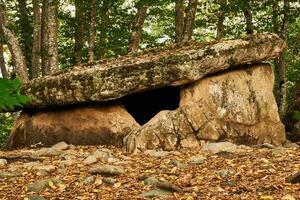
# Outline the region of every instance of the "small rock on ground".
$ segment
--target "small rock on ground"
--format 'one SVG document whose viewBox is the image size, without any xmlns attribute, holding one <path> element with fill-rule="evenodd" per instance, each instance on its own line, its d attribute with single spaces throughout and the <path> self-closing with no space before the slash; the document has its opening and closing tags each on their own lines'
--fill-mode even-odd
<svg viewBox="0 0 300 200">
<path fill-rule="evenodd" d="M 31 195 L 29 196 L 24 198 L 24 200 L 47 200 L 43 197 L 38 195 Z"/>
<path fill-rule="evenodd" d="M 190 164 L 195 165 L 203 164 L 207 158 L 203 156 L 195 156 L 191 157 L 189 162 Z"/>
<path fill-rule="evenodd" d="M 28 185 L 27 187 L 27 191 L 30 192 L 40 192 L 46 189 L 47 188 L 49 188 L 51 184 L 58 185 L 62 184 L 62 181 L 58 180 L 60 179 L 54 178 L 50 178 L 52 179 L 40 180 L 35 182 Z"/>
<path fill-rule="evenodd" d="M 211 143 L 205 144 L 202 148 L 203 151 L 207 151 L 213 154 L 215 154 L 223 151 L 230 152 L 237 152 L 238 148 L 238 146 L 230 142 L 220 142 L 216 143 Z"/>
<path fill-rule="evenodd" d="M 144 151 L 144 154 L 156 157 L 164 157 L 169 155 L 171 153 L 168 151 L 164 151 L 160 150 L 156 151 L 158 150 L 148 150 Z"/>
<path fill-rule="evenodd" d="M 93 176 L 89 176 L 83 179 L 85 180 L 82 181 L 84 185 L 90 185 L 94 183 L 95 181 L 95 177 Z"/>
<path fill-rule="evenodd" d="M 144 198 L 166 198 L 174 195 L 173 194 L 173 193 L 169 191 L 161 189 L 157 189 L 155 190 L 151 190 L 146 192 L 142 192 L 139 196 L 139 197 Z"/>
<path fill-rule="evenodd" d="M 41 148 L 41 149 L 33 153 L 36 156 L 42 156 L 49 157 L 58 156 L 62 154 L 64 152 L 62 151 L 57 149 L 49 148 Z"/>
<path fill-rule="evenodd" d="M 51 147 L 52 149 L 63 150 L 67 150 L 69 147 L 70 146 L 66 143 L 64 142 L 60 142 L 56 144 Z"/>
<path fill-rule="evenodd" d="M 116 180 L 112 178 L 107 177 L 102 179 L 103 183 L 104 183 L 112 185 L 116 182 Z"/>
<path fill-rule="evenodd" d="M 94 168 L 90 169 L 89 172 L 91 174 L 96 174 L 94 175 L 98 174 L 110 176 L 114 176 L 119 175 L 125 173 L 125 170 L 122 168 L 118 166 L 108 165 L 104 165 Z"/>
<path fill-rule="evenodd" d="M 3 166 L 7 164 L 8 163 L 6 159 L 0 159 L 0 166 Z"/>
<path fill-rule="evenodd" d="M 93 155 L 88 156 L 83 162 L 85 165 L 90 165 L 96 163 L 98 161 L 96 157 Z"/>
</svg>

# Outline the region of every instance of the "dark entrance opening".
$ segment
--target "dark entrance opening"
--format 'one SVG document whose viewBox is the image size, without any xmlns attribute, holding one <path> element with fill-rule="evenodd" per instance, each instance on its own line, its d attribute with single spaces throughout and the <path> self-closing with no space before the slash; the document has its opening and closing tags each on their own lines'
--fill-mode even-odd
<svg viewBox="0 0 300 200">
<path fill-rule="evenodd" d="M 180 97 L 180 91 L 179 87 L 171 86 L 153 90 L 129 95 L 123 98 L 122 102 L 125 108 L 135 119 L 140 125 L 142 125 L 149 121 L 153 117 L 158 113 L 163 110 L 174 110 L 179 107 Z"/>
</svg>

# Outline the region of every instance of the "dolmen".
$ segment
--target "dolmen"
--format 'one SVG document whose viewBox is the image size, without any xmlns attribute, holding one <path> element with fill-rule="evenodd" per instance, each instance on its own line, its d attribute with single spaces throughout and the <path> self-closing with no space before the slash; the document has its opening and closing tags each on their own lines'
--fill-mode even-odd
<svg viewBox="0 0 300 200">
<path fill-rule="evenodd" d="M 202 44 L 194 42 L 147 50 L 143 53 L 99 61 L 92 64 L 78 66 L 47 76 L 31 80 L 22 86 L 22 94 L 32 97 L 31 102 L 24 106 L 19 117 L 15 122 L 6 146 L 9 149 L 40 143 L 48 147 L 61 141 L 76 145 L 114 145 L 119 147 L 124 146 L 129 152 L 142 151 L 148 149 L 157 149 L 172 150 L 180 148 L 192 148 L 197 147 L 206 142 L 228 141 L 240 144 L 252 145 L 266 143 L 277 145 L 282 145 L 286 139 L 284 126 L 280 120 L 277 107 L 273 93 L 274 81 L 274 74 L 271 65 L 267 62 L 278 57 L 286 47 L 286 43 L 275 34 L 254 34 L 238 39 L 221 41 Z"/>
</svg>

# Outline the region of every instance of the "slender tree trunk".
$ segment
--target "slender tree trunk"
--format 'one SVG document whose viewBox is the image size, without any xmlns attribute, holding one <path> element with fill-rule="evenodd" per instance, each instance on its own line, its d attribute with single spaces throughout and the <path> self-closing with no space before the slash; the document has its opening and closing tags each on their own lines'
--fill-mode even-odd
<svg viewBox="0 0 300 200">
<path fill-rule="evenodd" d="M 226 0 L 220 0 L 220 7 L 219 11 L 217 15 L 218 19 L 217 28 L 217 32 L 216 39 L 219 40 L 223 37 L 224 32 L 224 28 L 225 12 Z"/>
<path fill-rule="evenodd" d="M 101 29 L 99 40 L 99 47 L 100 45 L 99 52 L 99 58 L 103 58 L 105 55 L 107 35 L 107 32 L 109 24 L 109 0 L 104 0 L 103 6 L 101 7 L 100 14 L 100 31 Z"/>
<path fill-rule="evenodd" d="M 249 34 L 253 34 L 254 32 L 253 18 L 252 15 L 250 8 L 249 8 L 247 9 L 246 9 L 243 11 L 246 22 L 246 33 Z"/>
<path fill-rule="evenodd" d="M 49 67 L 47 71 L 50 74 L 59 70 L 58 56 L 58 52 L 57 33 L 57 14 L 58 4 L 58 0 L 51 0 L 53 1 L 49 1 L 48 14 L 48 26 L 49 36 L 48 40 L 49 44 L 48 46 L 49 60 Z"/>
<path fill-rule="evenodd" d="M 286 70 L 285 55 L 285 51 L 283 51 L 283 53 L 279 56 L 278 61 L 279 82 L 280 96 L 279 109 L 279 113 L 282 120 L 285 116 L 287 107 L 287 100 L 286 81 Z M 283 17 L 281 30 L 280 35 L 282 39 L 286 41 L 287 39 L 287 34 L 289 23 L 289 15 L 290 7 L 289 0 L 284 0 Z"/>
<path fill-rule="evenodd" d="M 82 64 L 82 54 L 84 39 L 83 40 L 84 32 L 84 21 L 83 8 L 83 4 L 82 0 L 75 0 L 75 52 L 74 61 L 75 59 L 75 64 L 78 65 Z"/>
<path fill-rule="evenodd" d="M 1 31 L 0 34 L 0 65 L 1 73 L 3 78 L 7 78 L 9 77 L 6 67 L 4 58 L 3 43 L 1 35 Z"/>
<path fill-rule="evenodd" d="M 0 24 L 2 33 L 5 39 L 13 58 L 14 64 L 16 68 L 16 72 L 18 77 L 19 78 L 24 82 L 28 82 L 29 80 L 28 74 L 27 71 L 26 61 L 20 46 L 18 39 L 11 29 L 10 31 L 10 25 L 5 13 L 5 8 L 4 4 L 2 0 L 0 0 Z"/>
<path fill-rule="evenodd" d="M 95 50 L 96 33 L 96 26 L 97 8 L 97 2 L 96 0 L 92 0 L 91 5 L 91 11 L 90 18 L 91 16 L 90 30 L 89 45 L 88 54 L 89 58 L 88 62 L 91 63 L 93 63 L 95 60 L 95 55 L 94 48 Z"/>
<path fill-rule="evenodd" d="M 184 25 L 184 1 L 182 0 L 175 0 L 175 42 L 178 43 L 182 42 L 183 37 Z"/>
<path fill-rule="evenodd" d="M 189 0 L 189 2 L 186 10 L 186 14 L 184 26 L 183 38 L 183 42 L 189 41 L 192 37 L 194 23 L 196 14 L 198 1 L 196 0 Z"/>
<path fill-rule="evenodd" d="M 48 0 L 43 0 L 42 11 L 42 33 L 41 37 L 42 35 L 41 43 L 42 41 L 41 48 L 41 58 L 42 76 L 47 75 L 49 67 L 49 58 L 48 47 L 49 43 L 48 41 L 49 37 L 48 28 Z"/>
<path fill-rule="evenodd" d="M 41 54 L 40 56 L 41 50 L 41 14 L 40 9 L 39 0 L 32 0 L 33 8 L 34 21 L 33 36 L 33 40 L 32 59 L 32 78 L 36 78 L 40 76 L 41 66 L 40 59 L 41 61 Z"/>
<path fill-rule="evenodd" d="M 140 6 L 139 5 L 137 13 L 134 20 L 132 31 L 132 33 L 128 48 L 128 52 L 136 52 L 138 51 L 141 38 L 142 30 L 145 20 L 147 14 L 148 6 L 149 8 L 148 4 L 144 4 Z"/>
<path fill-rule="evenodd" d="M 30 14 L 26 0 L 18 0 L 18 6 L 19 16 L 18 23 L 20 30 L 20 43 L 23 53 L 24 56 L 26 60 L 27 65 L 29 69 L 29 76 L 31 79 L 32 75 L 32 63 L 31 65 L 32 57 L 32 51 L 33 43 L 32 34 L 32 30 L 33 30 L 30 18 Z"/>
</svg>

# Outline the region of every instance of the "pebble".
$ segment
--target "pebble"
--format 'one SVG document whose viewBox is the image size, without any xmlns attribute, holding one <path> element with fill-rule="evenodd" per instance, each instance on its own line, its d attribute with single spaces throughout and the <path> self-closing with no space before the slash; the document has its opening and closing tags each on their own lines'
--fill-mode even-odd
<svg viewBox="0 0 300 200">
<path fill-rule="evenodd" d="M 6 159 L 0 159 L 0 166 L 3 166 L 7 164 L 8 163 Z"/>
<path fill-rule="evenodd" d="M 63 150 L 67 150 L 69 147 L 70 146 L 66 143 L 64 142 L 60 142 L 56 144 L 51 147 L 52 149 Z"/>
<path fill-rule="evenodd" d="M 115 179 L 107 177 L 108 178 L 104 178 L 103 177 L 102 182 L 110 185 L 112 185 L 117 181 Z"/>
<path fill-rule="evenodd" d="M 27 191 L 30 192 L 40 192 L 48 188 L 50 188 L 50 183 L 54 183 L 52 184 L 57 185 L 63 184 L 63 182 L 56 178 L 50 178 L 52 179 L 40 180 L 35 182 L 28 185 L 27 187 Z"/>
<path fill-rule="evenodd" d="M 88 156 L 83 162 L 85 165 L 90 165 L 96 163 L 98 161 L 96 157 L 93 155 Z"/>
<path fill-rule="evenodd" d="M 94 183 L 95 181 L 95 177 L 93 176 L 89 176 L 83 179 L 85 180 L 82 181 L 84 185 L 90 185 Z"/>
<path fill-rule="evenodd" d="M 173 194 L 173 193 L 169 191 L 161 189 L 154 189 L 156 190 L 151 190 L 146 192 L 142 192 L 139 196 L 139 197 L 144 198 L 166 198 L 174 195 Z"/>
<path fill-rule="evenodd" d="M 192 158 L 191 156 L 189 163 L 193 165 L 196 165 L 203 164 L 207 158 L 204 156 L 193 156 Z"/>
<path fill-rule="evenodd" d="M 169 155 L 171 153 L 168 151 L 164 151 L 160 150 L 156 151 L 158 150 L 147 150 L 143 152 L 145 153 L 143 154 L 149 155 L 155 157 L 164 157 Z"/>
<path fill-rule="evenodd" d="M 237 152 L 238 148 L 238 146 L 230 142 L 220 142 L 216 143 L 211 143 L 205 144 L 202 148 L 203 151 L 207 151 L 213 154 L 215 154 L 223 151 L 228 152 L 233 152 L 231 153 Z"/>
<path fill-rule="evenodd" d="M 110 176 L 114 176 L 119 175 L 125 173 L 125 171 L 122 167 L 110 165 L 103 165 L 95 168 L 91 168 L 88 172 L 91 174 L 96 174 L 94 175 L 98 174 Z"/>
<path fill-rule="evenodd" d="M 29 196 L 24 198 L 24 200 L 47 200 L 43 197 L 38 195 L 31 195 Z"/>
<path fill-rule="evenodd" d="M 49 148 L 40 148 L 42 149 L 35 151 L 37 152 L 32 153 L 36 156 L 39 156 L 52 157 L 61 155 L 63 152 L 63 151 L 57 149 Z"/>
</svg>

